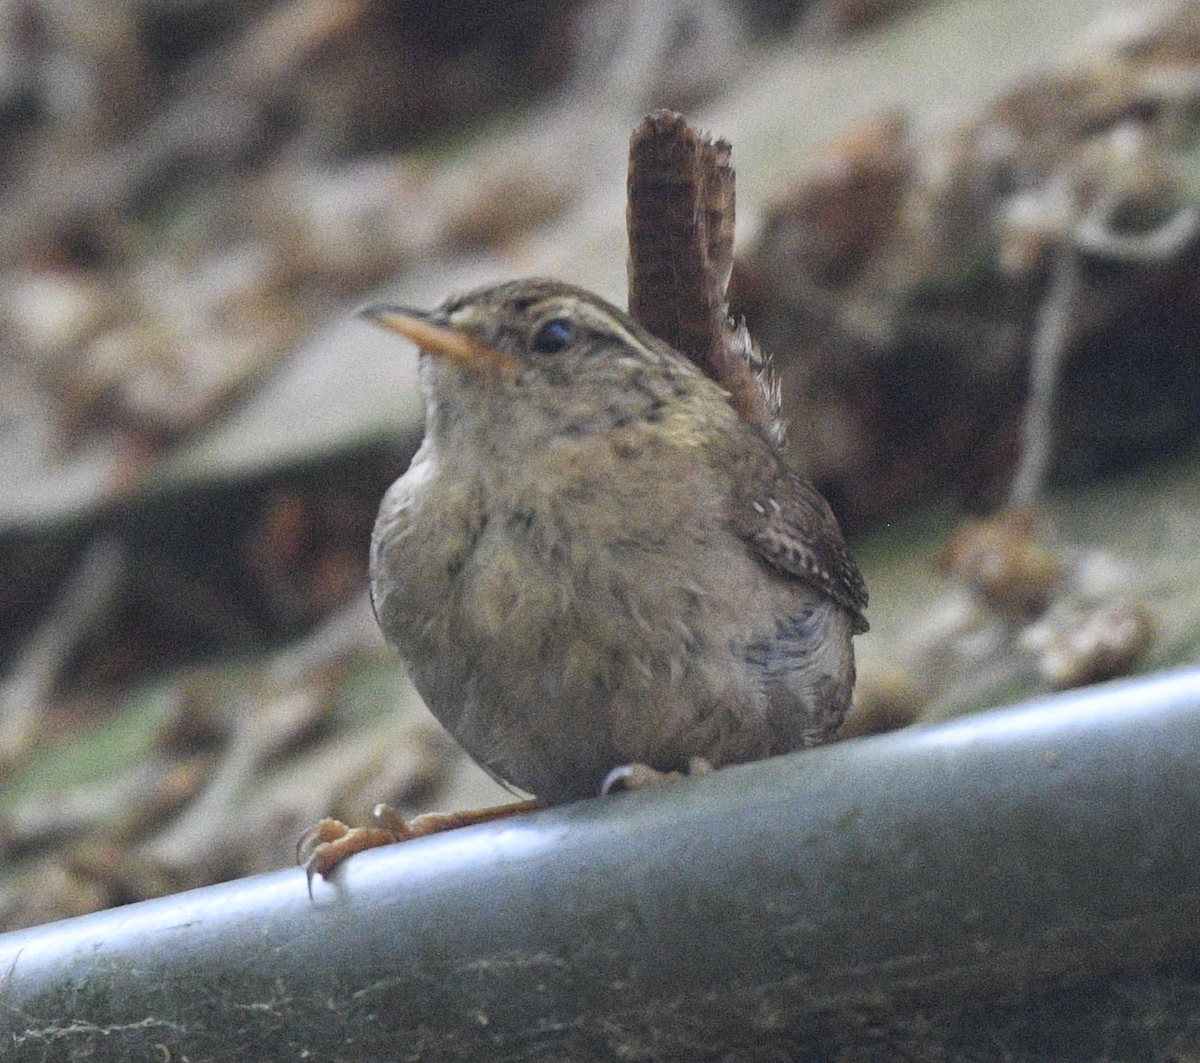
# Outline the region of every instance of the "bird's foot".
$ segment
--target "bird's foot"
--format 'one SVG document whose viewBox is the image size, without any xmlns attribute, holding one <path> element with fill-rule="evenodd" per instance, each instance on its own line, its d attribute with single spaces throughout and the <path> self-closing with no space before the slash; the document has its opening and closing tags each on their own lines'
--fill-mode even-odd
<svg viewBox="0 0 1200 1063">
<path fill-rule="evenodd" d="M 314 875 L 326 877 L 348 857 L 365 850 L 406 841 L 422 836 L 508 817 L 545 807 L 544 802 L 535 799 L 479 809 L 450 813 L 426 813 L 407 821 L 390 805 L 378 804 L 373 811 L 374 827 L 352 827 L 338 820 L 330 818 L 323 819 L 301 837 L 297 845 L 297 861 L 306 869 L 310 897 Z"/>
<path fill-rule="evenodd" d="M 684 773 L 677 771 L 662 772 L 641 763 L 633 763 L 619 766 L 611 770 L 605 778 L 601 787 L 601 793 L 605 795 L 612 793 L 643 789 L 684 778 Z M 707 774 L 715 770 L 713 766 L 706 758 L 697 756 L 689 758 L 687 776 Z"/>
</svg>

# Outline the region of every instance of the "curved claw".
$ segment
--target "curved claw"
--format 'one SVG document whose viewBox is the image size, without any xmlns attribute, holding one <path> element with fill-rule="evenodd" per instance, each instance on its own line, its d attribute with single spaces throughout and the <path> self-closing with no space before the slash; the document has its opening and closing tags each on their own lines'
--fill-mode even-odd
<svg viewBox="0 0 1200 1063">
<path fill-rule="evenodd" d="M 685 774 L 679 771 L 662 772 L 642 763 L 631 763 L 616 767 L 607 774 L 601 786 L 600 794 L 604 795 L 642 789 L 683 778 Z M 705 757 L 689 757 L 687 776 L 703 775 L 715 770 L 713 766 Z"/>
<path fill-rule="evenodd" d="M 677 771 L 664 773 L 641 763 L 619 765 L 610 771 L 603 781 L 601 788 L 601 795 L 643 789 L 684 777 Z"/>
<path fill-rule="evenodd" d="M 323 819 L 300 838 L 297 844 L 297 861 L 305 868 L 309 895 L 311 899 L 313 877 L 318 874 L 325 877 L 347 858 L 355 853 L 404 840 L 406 835 L 395 830 L 396 821 L 403 827 L 404 821 L 389 808 L 395 821 L 387 821 L 376 809 L 376 819 L 382 826 L 353 828 L 338 820 L 329 818 Z"/>
</svg>

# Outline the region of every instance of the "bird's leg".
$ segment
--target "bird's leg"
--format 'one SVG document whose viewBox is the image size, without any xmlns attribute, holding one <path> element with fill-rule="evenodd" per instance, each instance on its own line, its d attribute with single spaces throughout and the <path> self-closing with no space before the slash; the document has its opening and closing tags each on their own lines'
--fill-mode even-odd
<svg viewBox="0 0 1200 1063">
<path fill-rule="evenodd" d="M 684 778 L 684 773 L 678 771 L 662 772 L 642 763 L 633 763 L 619 766 L 610 771 L 602 783 L 601 791 L 604 795 L 626 791 L 643 789 Z M 697 756 L 689 758 L 687 776 L 707 774 L 715 770 L 713 766 L 706 758 Z"/>
<path fill-rule="evenodd" d="M 345 859 L 364 850 L 405 841 L 426 835 L 509 817 L 545 807 L 545 803 L 537 799 L 451 813 L 426 813 L 409 820 L 404 819 L 388 804 L 378 804 L 372 813 L 376 826 L 352 828 L 337 819 L 325 818 L 304 834 L 297 844 L 297 859 L 307 871 L 310 892 L 313 877 L 318 874 L 325 877 Z"/>
</svg>

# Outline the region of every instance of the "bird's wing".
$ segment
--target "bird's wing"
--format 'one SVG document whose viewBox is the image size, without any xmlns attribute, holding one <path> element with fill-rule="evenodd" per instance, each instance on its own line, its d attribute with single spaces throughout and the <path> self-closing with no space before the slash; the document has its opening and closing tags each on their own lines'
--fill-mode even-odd
<svg viewBox="0 0 1200 1063">
<path fill-rule="evenodd" d="M 749 469 L 744 468 L 734 487 L 733 521 L 736 532 L 765 563 L 783 574 L 819 588 L 852 614 L 856 634 L 869 630 L 864 614 L 869 601 L 865 582 L 843 538 L 838 523 L 825 499 L 810 482 L 798 475 L 773 456 L 764 455 Z"/>
</svg>

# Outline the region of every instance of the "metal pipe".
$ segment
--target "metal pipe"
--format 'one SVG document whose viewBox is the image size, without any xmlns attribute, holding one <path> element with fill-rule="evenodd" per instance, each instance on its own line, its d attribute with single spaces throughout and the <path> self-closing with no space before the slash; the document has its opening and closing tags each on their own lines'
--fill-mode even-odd
<svg viewBox="0 0 1200 1063">
<path fill-rule="evenodd" d="M 1001 711 L 782 757 L 643 792 L 599 799 L 358 855 L 308 897 L 300 869 L 259 876 L 0 936 L 0 1060 L 337 1060 L 890 1059 L 904 1050 L 925 1058 L 1181 1058 L 1200 1047 L 1200 979 L 1194 959 L 1200 920 L 1200 668 L 1086 689 Z"/>
</svg>

